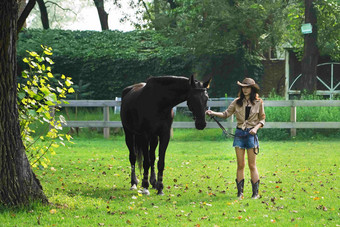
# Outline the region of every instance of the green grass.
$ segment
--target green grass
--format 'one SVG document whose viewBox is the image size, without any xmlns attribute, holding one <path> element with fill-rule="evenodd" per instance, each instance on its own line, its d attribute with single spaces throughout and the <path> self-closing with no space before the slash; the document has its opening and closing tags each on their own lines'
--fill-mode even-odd
<svg viewBox="0 0 340 227">
<path fill-rule="evenodd" d="M 334 226 L 339 225 L 339 167 L 340 141 L 294 142 L 278 142 L 262 141 L 257 163 L 261 178 L 260 191 L 261 198 L 257 200 L 251 199 L 251 185 L 249 181 L 249 170 L 246 168 L 245 199 L 236 200 L 236 188 L 235 181 L 236 163 L 231 139 L 215 141 L 186 141 L 181 139 L 183 135 L 175 131 L 173 141 L 171 141 L 166 155 L 164 179 L 164 196 L 157 196 L 155 190 L 150 190 L 151 196 L 140 195 L 135 191 L 130 191 L 130 165 L 128 159 L 128 151 L 122 137 L 114 137 L 109 140 L 98 138 L 75 138 L 73 146 L 57 149 L 57 155 L 51 157 L 52 163 L 47 170 L 35 170 L 52 205 L 46 206 L 35 204 L 25 209 L 0 209 L 0 226 L 31 226 L 39 224 L 43 226 L 125 226 L 129 224 L 137 226 L 236 226 L 260 225 L 269 226 L 273 224 L 281 226 L 294 225 L 302 226 L 311 225 L 321 225 Z"/>
</svg>

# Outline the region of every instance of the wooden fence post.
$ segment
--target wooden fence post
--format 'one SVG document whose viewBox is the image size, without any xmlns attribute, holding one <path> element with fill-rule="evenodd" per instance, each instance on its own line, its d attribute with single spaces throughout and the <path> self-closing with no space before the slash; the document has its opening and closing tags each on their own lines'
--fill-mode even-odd
<svg viewBox="0 0 340 227">
<path fill-rule="evenodd" d="M 297 117 L 296 112 L 296 106 L 294 105 L 292 106 L 291 107 L 291 114 L 290 118 L 291 122 L 296 122 L 297 118 L 296 115 Z M 291 128 L 291 137 L 295 137 L 296 135 L 296 128 Z"/>
<path fill-rule="evenodd" d="M 110 110 L 109 106 L 105 106 L 103 109 L 104 121 L 104 123 L 109 122 L 109 110 Z M 109 138 L 110 132 L 110 128 L 103 128 L 104 138 Z"/>
</svg>

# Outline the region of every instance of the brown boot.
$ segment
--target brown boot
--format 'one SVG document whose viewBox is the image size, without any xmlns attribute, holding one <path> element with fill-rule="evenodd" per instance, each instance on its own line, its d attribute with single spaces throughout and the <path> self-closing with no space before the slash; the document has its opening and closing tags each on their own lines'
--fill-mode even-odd
<svg viewBox="0 0 340 227">
<path fill-rule="evenodd" d="M 238 189 L 237 197 L 241 199 L 243 198 L 243 193 L 244 183 L 244 179 L 242 179 L 239 183 L 236 178 L 237 189 Z"/>
<path fill-rule="evenodd" d="M 253 190 L 252 198 L 255 199 L 259 198 L 258 192 L 259 190 L 259 186 L 260 180 L 259 180 L 255 183 L 252 182 L 252 181 L 251 179 L 252 186 L 252 192 Z"/>
</svg>

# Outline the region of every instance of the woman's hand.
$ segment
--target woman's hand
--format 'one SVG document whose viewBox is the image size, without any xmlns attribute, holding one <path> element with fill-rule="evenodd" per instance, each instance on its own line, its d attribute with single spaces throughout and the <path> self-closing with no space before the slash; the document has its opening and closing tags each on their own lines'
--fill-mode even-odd
<svg viewBox="0 0 340 227">
<path fill-rule="evenodd" d="M 255 127 L 253 128 L 248 132 L 252 135 L 256 135 L 257 133 L 258 128 L 257 127 Z"/>
<path fill-rule="evenodd" d="M 211 116 L 213 111 L 211 110 L 207 110 L 205 113 L 206 115 Z"/>
<path fill-rule="evenodd" d="M 258 130 L 262 125 L 261 123 L 257 125 L 248 132 L 252 135 L 256 135 Z"/>
</svg>

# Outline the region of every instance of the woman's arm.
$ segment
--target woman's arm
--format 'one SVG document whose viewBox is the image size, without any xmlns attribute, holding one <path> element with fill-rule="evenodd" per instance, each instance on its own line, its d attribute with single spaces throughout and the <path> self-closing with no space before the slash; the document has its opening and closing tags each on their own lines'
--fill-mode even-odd
<svg viewBox="0 0 340 227">
<path fill-rule="evenodd" d="M 207 115 L 212 116 L 210 115 L 222 118 L 227 118 L 231 116 L 235 111 L 236 99 L 235 99 L 224 112 L 216 112 L 211 110 L 207 110 L 206 113 Z"/>
<path fill-rule="evenodd" d="M 227 116 L 226 112 L 216 112 L 211 110 L 207 110 L 206 113 L 206 114 L 210 116 L 214 116 L 222 118 L 227 118 Z"/>
<path fill-rule="evenodd" d="M 263 127 L 265 123 L 265 119 L 264 104 L 262 100 L 261 100 L 260 104 L 259 115 L 259 122 L 254 128 L 249 131 L 250 134 L 255 135 L 257 133 L 258 129 Z"/>
</svg>

